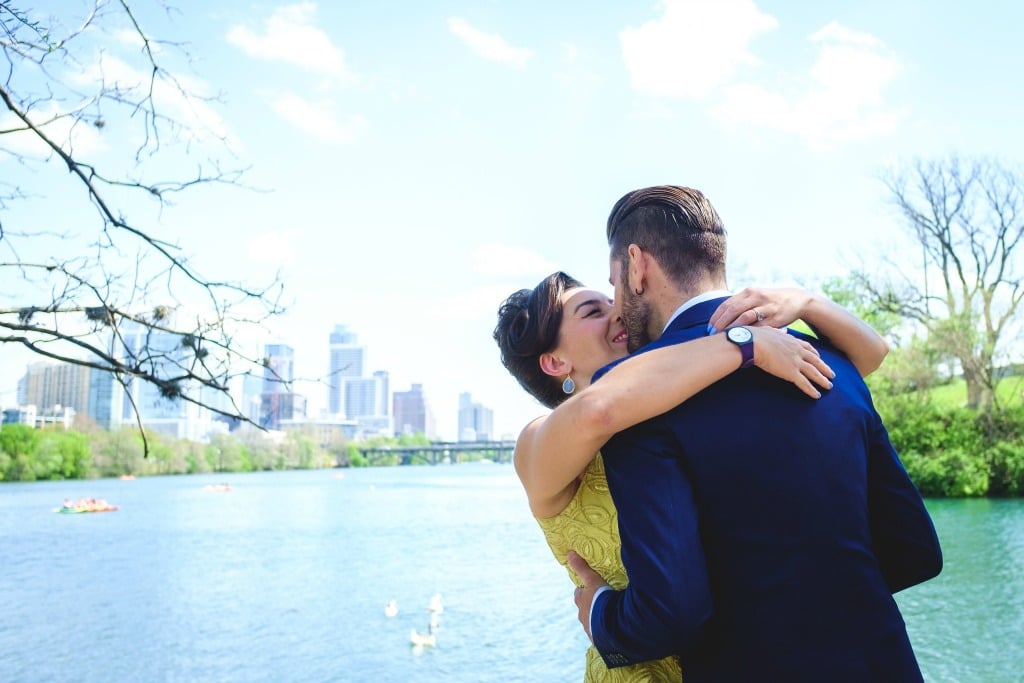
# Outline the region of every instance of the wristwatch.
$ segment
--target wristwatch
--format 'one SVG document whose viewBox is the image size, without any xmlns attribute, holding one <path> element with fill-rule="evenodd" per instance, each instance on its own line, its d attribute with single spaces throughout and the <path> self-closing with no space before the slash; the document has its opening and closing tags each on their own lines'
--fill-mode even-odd
<svg viewBox="0 0 1024 683">
<path fill-rule="evenodd" d="M 729 341 L 737 345 L 740 349 L 742 356 L 741 368 L 746 368 L 754 365 L 754 357 L 753 334 L 748 328 L 741 326 L 729 328 L 726 332 L 726 336 Z"/>
</svg>

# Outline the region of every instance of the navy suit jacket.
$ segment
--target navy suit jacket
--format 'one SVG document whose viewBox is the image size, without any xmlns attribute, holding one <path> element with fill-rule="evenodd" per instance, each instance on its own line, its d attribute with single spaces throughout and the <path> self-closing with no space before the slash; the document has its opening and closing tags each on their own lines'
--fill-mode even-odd
<svg viewBox="0 0 1024 683">
<path fill-rule="evenodd" d="M 809 339 L 836 373 L 833 388 L 814 401 L 792 385 L 754 367 L 737 371 L 665 414 L 618 433 L 602 450 L 609 485 L 618 513 L 623 560 L 630 582 L 624 591 L 604 591 L 595 602 L 591 622 L 594 643 L 610 668 L 675 654 L 681 657 L 685 681 L 914 681 L 922 678 L 892 593 L 938 575 L 942 561 L 937 535 L 921 498 L 899 460 L 864 383 L 850 360 L 823 342 Z M 693 306 L 675 319 L 661 338 L 638 352 L 705 336 L 707 322 L 722 298 Z"/>
</svg>

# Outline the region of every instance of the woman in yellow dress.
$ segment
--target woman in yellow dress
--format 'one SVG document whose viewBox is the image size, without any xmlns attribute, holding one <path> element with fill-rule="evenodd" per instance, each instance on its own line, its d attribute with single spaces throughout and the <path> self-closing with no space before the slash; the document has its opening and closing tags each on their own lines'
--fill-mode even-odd
<svg viewBox="0 0 1024 683">
<path fill-rule="evenodd" d="M 556 559 L 567 568 L 567 553 L 574 550 L 615 589 L 623 589 L 628 581 L 621 561 L 616 512 L 608 489 L 599 450 L 614 433 L 669 410 L 740 367 L 740 352 L 722 333 L 650 351 L 620 363 L 592 386 L 589 379 L 598 368 L 627 355 L 625 329 L 608 297 L 557 271 L 530 290 L 515 291 L 500 307 L 495 335 L 505 367 L 531 395 L 553 411 L 527 424 L 517 440 L 513 462 L 535 516 Z M 815 385 L 828 388 L 834 375 L 812 346 L 778 329 L 800 318 L 847 355 L 864 376 L 878 367 L 889 349 L 885 341 L 870 327 L 829 299 L 795 288 L 774 289 L 746 289 L 724 302 L 709 322 L 716 330 L 747 323 L 754 336 L 754 363 L 763 370 L 791 382 L 813 399 L 821 396 Z M 675 657 L 610 670 L 592 645 L 587 651 L 585 683 L 658 683 L 681 680 L 681 669 Z M 579 579 L 569 570 L 571 579 L 579 586 Z"/>
</svg>

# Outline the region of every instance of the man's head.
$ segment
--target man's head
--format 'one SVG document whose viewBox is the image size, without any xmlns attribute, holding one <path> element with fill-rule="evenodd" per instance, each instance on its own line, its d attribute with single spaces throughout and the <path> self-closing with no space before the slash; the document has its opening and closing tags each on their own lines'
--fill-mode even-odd
<svg viewBox="0 0 1024 683">
<path fill-rule="evenodd" d="M 725 288 L 726 233 L 719 216 L 705 196 L 695 189 L 677 186 L 657 186 L 632 191 L 623 196 L 613 207 L 607 223 L 607 236 L 610 249 L 610 273 L 615 295 L 630 337 L 629 348 L 633 350 L 660 336 L 661 328 L 668 316 L 686 299 L 712 289 Z"/>
</svg>

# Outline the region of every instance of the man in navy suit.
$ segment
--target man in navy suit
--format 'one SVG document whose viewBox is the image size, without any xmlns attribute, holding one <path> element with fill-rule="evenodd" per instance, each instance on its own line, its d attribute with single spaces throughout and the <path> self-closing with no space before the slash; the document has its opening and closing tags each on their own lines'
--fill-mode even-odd
<svg viewBox="0 0 1024 683">
<path fill-rule="evenodd" d="M 921 681 L 921 674 L 892 593 L 938 575 L 942 562 L 938 539 L 923 502 L 896 455 L 866 387 L 853 365 L 824 340 L 812 340 L 836 374 L 833 388 L 816 401 L 754 367 L 750 333 L 740 326 L 727 332 L 737 346 L 738 371 L 665 414 L 619 433 L 602 450 L 610 489 L 618 511 L 623 560 L 630 582 L 624 591 L 613 591 L 575 555 L 569 560 L 585 584 L 575 595 L 581 621 L 609 667 L 673 655 L 680 656 L 686 683 L 709 681 Z M 698 190 L 663 185 L 630 192 L 615 205 L 608 222 L 611 279 L 633 350 L 640 352 L 706 335 L 711 315 L 726 295 L 724 226 L 713 207 Z M 749 322 L 759 322 L 760 313 L 753 309 Z"/>
</svg>

